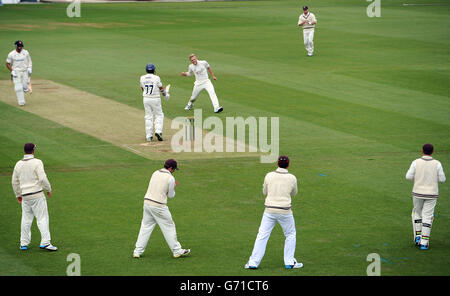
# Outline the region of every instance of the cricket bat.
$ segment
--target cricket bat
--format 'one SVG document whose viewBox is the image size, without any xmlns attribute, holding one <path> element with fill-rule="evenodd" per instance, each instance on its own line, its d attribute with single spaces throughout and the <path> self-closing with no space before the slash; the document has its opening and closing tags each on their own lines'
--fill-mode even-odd
<svg viewBox="0 0 450 296">
<path fill-rule="evenodd" d="M 165 98 L 167 101 L 168 101 L 170 97 L 169 91 L 171 86 L 172 85 L 168 84 L 165 89 L 165 95 L 166 93 Z"/>
<path fill-rule="evenodd" d="M 30 77 L 29 82 L 27 87 L 29 91 L 29 94 L 33 93 L 32 92 L 32 84 L 31 79 Z"/>
</svg>

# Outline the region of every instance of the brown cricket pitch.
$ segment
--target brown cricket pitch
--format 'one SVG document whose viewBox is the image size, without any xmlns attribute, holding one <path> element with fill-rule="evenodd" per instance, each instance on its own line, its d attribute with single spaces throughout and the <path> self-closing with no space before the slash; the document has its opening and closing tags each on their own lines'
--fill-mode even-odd
<svg viewBox="0 0 450 296">
<path fill-rule="evenodd" d="M 91 136 L 152 160 L 161 160 L 169 158 L 186 159 L 220 158 L 231 157 L 259 157 L 262 153 L 238 152 L 229 153 L 223 152 L 183 152 L 175 153 L 171 147 L 171 136 L 178 131 L 171 128 L 172 119 L 165 117 L 163 133 L 164 141 L 160 142 L 156 140 L 148 143 L 145 139 L 144 116 L 144 109 L 137 109 L 110 99 L 48 80 L 41 79 L 33 80 L 33 93 L 25 95 L 26 103 L 24 107 L 18 106 L 16 97 L 11 80 L 0 80 L 0 101 L 23 110 L 77 131 Z M 180 108 L 181 117 L 184 110 Z M 208 133 L 204 130 L 203 134 Z"/>
</svg>

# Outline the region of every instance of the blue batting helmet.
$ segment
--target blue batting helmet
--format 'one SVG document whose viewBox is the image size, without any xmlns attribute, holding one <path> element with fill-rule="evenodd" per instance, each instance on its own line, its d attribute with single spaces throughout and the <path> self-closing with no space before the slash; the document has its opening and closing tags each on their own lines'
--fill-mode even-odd
<svg viewBox="0 0 450 296">
<path fill-rule="evenodd" d="M 149 73 L 154 73 L 155 71 L 155 66 L 151 63 L 150 63 L 146 65 L 146 72 Z"/>
</svg>

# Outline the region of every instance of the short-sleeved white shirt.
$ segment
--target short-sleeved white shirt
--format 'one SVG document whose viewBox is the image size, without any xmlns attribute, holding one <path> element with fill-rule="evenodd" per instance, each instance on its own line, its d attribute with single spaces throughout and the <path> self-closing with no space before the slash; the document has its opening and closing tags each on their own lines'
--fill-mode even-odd
<svg viewBox="0 0 450 296">
<path fill-rule="evenodd" d="M 188 71 L 188 75 L 190 75 L 194 74 L 196 78 L 195 84 L 196 83 L 200 83 L 205 81 L 209 79 L 207 70 L 210 66 L 207 61 L 203 60 L 198 60 L 196 65 L 195 65 L 191 63 L 189 66 Z"/>
<path fill-rule="evenodd" d="M 152 98 L 160 98 L 160 92 L 159 88 L 162 87 L 162 84 L 159 76 L 152 74 L 145 74 L 147 75 L 142 75 L 140 78 L 140 85 L 142 89 L 143 87 L 143 97 Z"/>
<path fill-rule="evenodd" d="M 32 63 L 30 55 L 28 51 L 24 49 L 22 49 L 20 53 L 15 50 L 11 51 L 8 55 L 6 61 L 8 63 L 12 65 L 12 70 L 17 71 L 24 71 L 28 68 L 32 67 Z"/>
</svg>

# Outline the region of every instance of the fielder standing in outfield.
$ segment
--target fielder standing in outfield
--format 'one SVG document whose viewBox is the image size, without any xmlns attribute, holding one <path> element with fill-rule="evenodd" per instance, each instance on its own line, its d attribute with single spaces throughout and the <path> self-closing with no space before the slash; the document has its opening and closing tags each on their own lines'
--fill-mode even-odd
<svg viewBox="0 0 450 296">
<path fill-rule="evenodd" d="M 303 13 L 299 16 L 298 25 L 302 27 L 303 29 L 303 34 L 304 44 L 308 54 L 308 56 L 312 56 L 314 51 L 314 41 L 313 43 L 314 36 L 314 32 L 315 26 L 317 23 L 316 17 L 313 13 L 309 12 L 308 6 L 303 6 Z"/>
<path fill-rule="evenodd" d="M 155 66 L 150 63 L 146 65 L 146 70 L 147 74 L 140 76 L 140 85 L 143 92 L 143 101 L 145 112 L 145 121 L 146 141 L 153 141 L 153 127 L 155 130 L 155 134 L 159 141 L 163 141 L 162 135 L 164 119 L 164 115 L 162 109 L 160 94 L 164 96 L 166 100 L 169 100 L 170 96 L 169 92 L 170 86 L 169 84 L 166 89 L 164 89 L 159 76 L 155 75 Z"/>
<path fill-rule="evenodd" d="M 35 216 L 41 235 L 41 239 L 40 248 L 55 252 L 57 248 L 51 244 L 51 238 L 49 228 L 49 219 L 46 198 L 43 192 L 45 190 L 49 199 L 52 195 L 52 191 L 51 186 L 47 178 L 42 161 L 34 157 L 36 145 L 32 143 L 25 143 L 24 148 L 25 156 L 19 161 L 15 165 L 12 177 L 12 184 L 13 190 L 18 201 L 22 206 L 21 234 L 20 241 L 20 249 L 24 251 L 28 249 L 28 246 L 31 241 L 31 226 Z"/>
<path fill-rule="evenodd" d="M 32 63 L 30 55 L 27 50 L 23 49 L 24 45 L 22 41 L 19 40 L 15 42 L 15 50 L 11 51 L 8 55 L 6 61 L 6 66 L 11 73 L 11 77 L 14 83 L 14 87 L 17 97 L 19 106 L 24 106 L 26 102 L 25 103 L 25 99 L 24 92 L 31 92 L 31 88 L 30 79 L 32 71 Z"/>
<path fill-rule="evenodd" d="M 191 63 L 188 68 L 188 72 L 182 72 L 181 75 L 184 76 L 190 76 L 194 74 L 196 79 L 194 83 L 193 91 L 190 100 L 184 110 L 191 110 L 195 101 L 202 90 L 206 90 L 209 95 L 214 108 L 214 113 L 219 113 L 223 111 L 223 109 L 220 105 L 212 83 L 211 82 L 208 75 L 208 72 L 215 81 L 217 79 L 214 75 L 210 66 L 207 61 L 203 60 L 197 60 L 196 54 L 192 54 L 189 56 Z"/>
<path fill-rule="evenodd" d="M 280 156 L 278 160 L 278 168 L 274 171 L 268 173 L 265 177 L 263 187 L 263 194 L 267 196 L 265 200 L 265 209 L 252 253 L 245 267 L 248 269 L 257 269 L 265 253 L 266 246 L 272 231 L 277 222 L 280 224 L 286 237 L 284 249 L 284 263 L 286 269 L 300 268 L 304 265 L 298 262 L 294 257 L 296 245 L 296 230 L 295 223 L 291 207 L 291 197 L 296 195 L 298 192 L 296 177 L 288 172 L 289 160 L 288 156 Z"/>
<path fill-rule="evenodd" d="M 434 148 L 432 144 L 425 144 L 422 148 L 423 156 L 413 161 L 406 175 L 406 180 L 413 180 L 414 182 L 412 193 L 413 205 L 412 218 L 415 244 L 420 246 L 420 250 L 427 250 L 429 247 L 429 242 L 432 224 L 434 217 L 434 209 L 436 205 L 438 197 L 438 182 L 445 182 L 446 178 L 442 166 L 440 162 L 431 156 L 433 152 Z"/>
<path fill-rule="evenodd" d="M 164 168 L 156 171 L 152 174 L 146 194 L 144 198 L 143 215 L 141 226 L 133 256 L 138 259 L 145 250 L 151 234 L 156 225 L 158 224 L 172 253 L 174 258 L 185 256 L 190 253 L 190 249 L 182 249 L 180 244 L 177 239 L 176 228 L 167 204 L 167 197 L 172 198 L 175 196 L 175 188 L 178 184 L 172 174 L 176 170 L 178 170 L 177 163 L 174 159 L 169 159 L 165 161 Z"/>
</svg>

